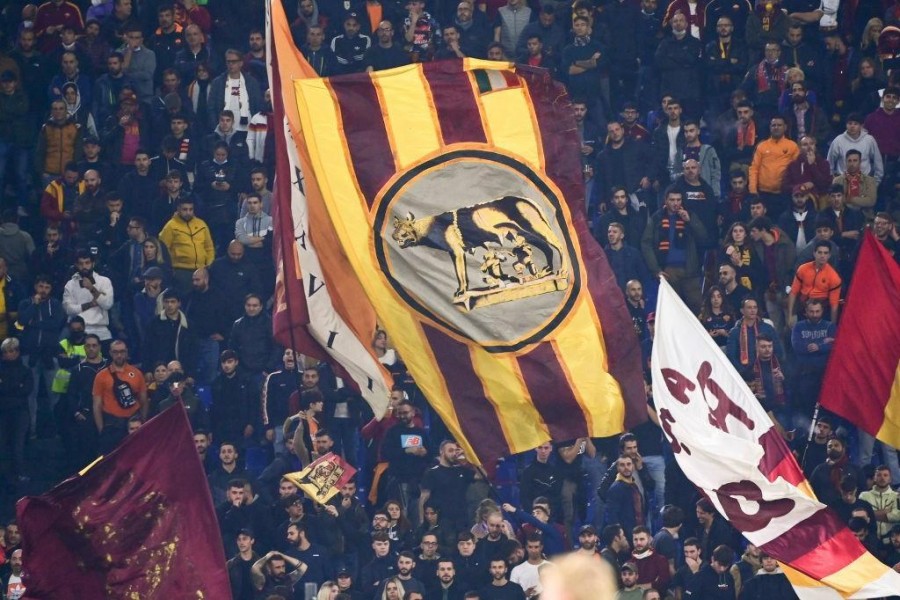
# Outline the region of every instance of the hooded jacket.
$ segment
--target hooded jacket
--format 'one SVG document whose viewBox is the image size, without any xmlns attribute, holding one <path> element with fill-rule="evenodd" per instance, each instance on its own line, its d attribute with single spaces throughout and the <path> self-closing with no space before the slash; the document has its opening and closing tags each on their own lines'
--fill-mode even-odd
<svg viewBox="0 0 900 600">
<path fill-rule="evenodd" d="M 828 160 L 834 173 L 840 175 L 844 174 L 846 170 L 846 152 L 852 149 L 858 150 L 861 154 L 861 172 L 875 178 L 879 185 L 884 175 L 884 169 L 882 157 L 875 138 L 863 129 L 858 138 L 852 139 L 846 131 L 834 139 L 828 151 Z"/>
<path fill-rule="evenodd" d="M 22 330 L 19 336 L 22 354 L 51 360 L 55 355 L 59 346 L 59 335 L 66 322 L 66 314 L 60 301 L 52 297 L 35 305 L 32 297 L 19 302 L 18 317 L 15 325 Z"/>
<path fill-rule="evenodd" d="M 6 260 L 10 274 L 15 278 L 23 281 L 28 278 L 28 270 L 27 265 L 31 255 L 35 250 L 35 245 L 31 236 L 19 228 L 16 223 L 3 223 L 0 227 L 0 253 Z"/>
</svg>

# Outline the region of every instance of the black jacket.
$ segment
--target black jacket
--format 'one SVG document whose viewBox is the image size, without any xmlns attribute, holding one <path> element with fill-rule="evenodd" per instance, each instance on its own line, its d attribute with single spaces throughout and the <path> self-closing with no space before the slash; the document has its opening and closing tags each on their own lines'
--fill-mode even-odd
<svg viewBox="0 0 900 600">
<path fill-rule="evenodd" d="M 680 41 L 670 34 L 661 41 L 654 56 L 654 63 L 658 73 L 661 90 L 667 90 L 682 101 L 686 99 L 697 100 L 702 99 L 703 81 L 703 49 L 700 41 L 688 33 Z"/>
<path fill-rule="evenodd" d="M 52 297 L 38 304 L 34 304 L 33 299 L 29 298 L 19 302 L 17 321 L 23 328 L 19 336 L 22 354 L 49 360 L 55 356 L 59 345 L 59 335 L 66 321 L 66 314 L 60 301 Z"/>
<path fill-rule="evenodd" d="M 257 427 L 258 419 L 257 402 L 250 382 L 239 373 L 236 373 L 230 378 L 221 373 L 212 381 L 211 390 L 213 400 L 210 416 L 213 435 L 216 440 L 229 440 L 239 444 L 239 440 L 243 439 L 243 432 L 247 424 Z"/>
<path fill-rule="evenodd" d="M 6 360 L 0 361 L 0 413 L 27 408 L 28 397 L 34 387 L 34 382 L 31 371 L 22 361 L 20 357 L 12 361 Z"/>
<path fill-rule="evenodd" d="M 247 372 L 258 373 L 265 371 L 270 371 L 278 364 L 281 354 L 280 347 L 275 343 L 272 332 L 272 323 L 269 315 L 261 314 L 254 317 L 244 316 L 235 321 L 232 327 L 228 342 L 228 347 L 236 351 L 240 358 L 242 368 Z"/>
<path fill-rule="evenodd" d="M 179 360 L 187 372 L 192 372 L 194 357 L 193 339 L 190 334 L 188 322 L 180 310 L 176 320 L 170 320 L 162 313 L 151 320 L 147 329 L 142 350 L 142 361 L 149 366 L 159 362 L 167 363 L 173 360 Z"/>
</svg>

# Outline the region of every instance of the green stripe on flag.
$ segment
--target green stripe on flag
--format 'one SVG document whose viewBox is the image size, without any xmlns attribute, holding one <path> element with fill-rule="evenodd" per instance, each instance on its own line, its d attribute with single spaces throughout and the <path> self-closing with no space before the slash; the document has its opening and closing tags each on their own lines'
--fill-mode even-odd
<svg viewBox="0 0 900 600">
<path fill-rule="evenodd" d="M 490 79 L 486 70 L 480 69 L 476 69 L 472 71 L 479 89 L 479 93 L 482 94 L 492 91 L 492 87 Z"/>
</svg>

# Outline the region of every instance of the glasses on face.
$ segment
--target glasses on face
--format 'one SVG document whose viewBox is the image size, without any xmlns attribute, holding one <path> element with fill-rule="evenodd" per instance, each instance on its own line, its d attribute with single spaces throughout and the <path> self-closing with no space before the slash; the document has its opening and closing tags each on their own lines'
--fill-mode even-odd
<svg viewBox="0 0 900 600">
<path fill-rule="evenodd" d="M 438 545 L 437 542 L 429 542 L 423 541 L 422 544 L 424 546 L 436 546 Z"/>
<path fill-rule="evenodd" d="M 240 59 L 227 59 L 226 62 L 228 64 L 233 64 L 240 63 L 243 61 Z"/>
</svg>

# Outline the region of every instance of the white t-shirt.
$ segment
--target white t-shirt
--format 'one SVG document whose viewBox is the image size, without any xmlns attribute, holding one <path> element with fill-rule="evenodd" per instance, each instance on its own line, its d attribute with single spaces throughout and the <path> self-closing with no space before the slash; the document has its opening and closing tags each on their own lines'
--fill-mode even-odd
<svg viewBox="0 0 900 600">
<path fill-rule="evenodd" d="M 531 564 L 527 561 L 515 567 L 510 574 L 510 581 L 519 585 L 526 591 L 531 587 L 535 587 L 538 594 L 543 591 L 540 585 L 539 568 L 545 564 L 551 564 L 545 560 L 537 565 Z"/>
<path fill-rule="evenodd" d="M 819 24 L 819 28 L 831 29 L 837 26 L 837 15 L 840 3 L 840 0 L 822 0 L 822 3 L 820 7 L 824 14 L 820 19 Z"/>
<path fill-rule="evenodd" d="M 10 575 L 8 582 L 7 581 L 6 596 L 7 600 L 19 600 L 24 596 L 26 589 L 20 576 Z"/>
</svg>

